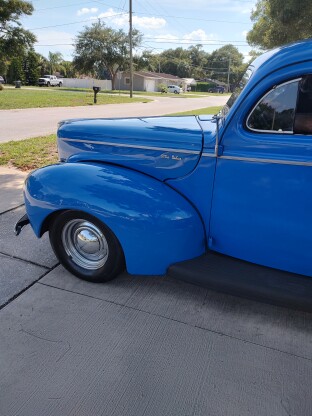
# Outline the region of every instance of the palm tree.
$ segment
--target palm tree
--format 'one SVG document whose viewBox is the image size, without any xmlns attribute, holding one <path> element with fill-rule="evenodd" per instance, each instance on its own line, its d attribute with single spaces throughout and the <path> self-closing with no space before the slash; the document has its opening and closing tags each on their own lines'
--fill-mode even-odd
<svg viewBox="0 0 312 416">
<path fill-rule="evenodd" d="M 48 59 L 50 67 L 50 73 L 53 74 L 53 73 L 57 68 L 58 65 L 63 61 L 63 57 L 61 53 L 59 52 L 54 52 L 56 53 L 50 52 L 49 51 L 49 55 Z"/>
</svg>

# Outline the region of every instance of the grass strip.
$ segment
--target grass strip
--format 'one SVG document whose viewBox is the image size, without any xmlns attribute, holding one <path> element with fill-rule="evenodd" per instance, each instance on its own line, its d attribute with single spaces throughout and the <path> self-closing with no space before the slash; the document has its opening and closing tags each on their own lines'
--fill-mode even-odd
<svg viewBox="0 0 312 416">
<path fill-rule="evenodd" d="M 12 141 L 0 144 L 0 165 L 4 165 L 13 166 L 23 171 L 31 170 L 50 164 L 56 163 L 58 159 L 56 140 L 56 134 L 47 136 L 39 137 L 17 141 Z"/>
<path fill-rule="evenodd" d="M 32 108 L 55 107 L 85 106 L 94 105 L 93 100 L 94 96 L 93 92 L 88 91 L 84 92 L 65 91 L 55 87 L 56 88 L 39 89 L 31 89 L 23 88 L 19 89 L 11 88 L 6 88 L 0 92 L 0 109 L 15 109 Z M 149 99 L 142 97 L 131 98 L 126 96 L 120 95 L 97 94 L 97 104 L 116 104 L 140 102 L 149 102 Z"/>
<path fill-rule="evenodd" d="M 213 115 L 218 113 L 222 108 L 222 106 L 211 106 L 213 107 L 208 107 L 199 109 L 182 112 L 170 114 L 167 114 L 171 116 L 180 115 Z"/>
</svg>

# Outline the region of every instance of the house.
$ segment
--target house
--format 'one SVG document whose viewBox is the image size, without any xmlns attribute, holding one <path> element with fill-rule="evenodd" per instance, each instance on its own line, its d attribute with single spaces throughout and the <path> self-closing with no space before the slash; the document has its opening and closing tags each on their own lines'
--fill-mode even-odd
<svg viewBox="0 0 312 416">
<path fill-rule="evenodd" d="M 184 81 L 186 85 L 186 89 L 188 90 L 193 86 L 195 88 L 197 84 L 196 80 L 193 78 L 183 78 Z"/>
<path fill-rule="evenodd" d="M 147 92 L 159 91 L 159 84 L 171 85 L 172 84 L 180 86 L 184 89 L 186 88 L 186 84 L 184 79 L 178 77 L 170 74 L 140 71 L 133 72 L 133 90 L 138 91 L 149 91 Z M 130 90 L 130 73 L 125 71 L 120 73 L 116 82 L 116 88 L 122 90 Z"/>
</svg>

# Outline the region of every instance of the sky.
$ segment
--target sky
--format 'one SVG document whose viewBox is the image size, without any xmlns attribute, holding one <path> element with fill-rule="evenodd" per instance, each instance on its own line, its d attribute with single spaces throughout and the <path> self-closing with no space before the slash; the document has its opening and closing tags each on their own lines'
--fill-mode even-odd
<svg viewBox="0 0 312 416">
<path fill-rule="evenodd" d="M 255 5 L 257 0 L 132 0 L 133 16 L 133 26 L 143 34 L 143 42 L 137 54 L 147 49 L 156 53 L 169 48 L 176 48 L 180 46 L 187 48 L 192 45 L 201 44 L 208 53 L 228 43 L 234 44 L 248 61 L 248 53 L 252 48 L 246 43 L 246 34 L 253 27 L 250 18 L 251 12 Z M 35 50 L 47 58 L 49 52 L 61 52 L 65 60 L 72 60 L 74 48 L 72 45 L 78 33 L 98 19 L 102 20 L 108 26 L 117 29 L 129 30 L 129 0 L 106 0 L 102 1 L 62 0 L 31 0 L 35 10 L 31 16 L 23 17 L 21 21 L 24 27 L 32 31 L 37 37 Z"/>
</svg>

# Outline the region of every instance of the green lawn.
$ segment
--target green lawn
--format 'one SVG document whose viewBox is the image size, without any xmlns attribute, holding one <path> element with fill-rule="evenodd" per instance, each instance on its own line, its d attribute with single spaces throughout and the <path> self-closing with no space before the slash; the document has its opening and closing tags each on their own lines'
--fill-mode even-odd
<svg viewBox="0 0 312 416">
<path fill-rule="evenodd" d="M 18 141 L 12 141 L 0 144 L 0 165 L 6 165 L 13 166 L 24 171 L 31 170 L 50 164 L 57 162 L 58 158 L 56 142 L 56 136 L 55 134 L 43 137 L 39 137 Z"/>
<path fill-rule="evenodd" d="M 55 87 L 55 88 L 44 89 L 40 88 L 36 89 L 20 88 L 22 89 L 6 88 L 0 92 L 0 109 L 18 109 L 27 108 L 50 107 L 84 106 L 89 105 L 93 105 L 93 92 L 75 92 L 63 91 L 60 89 Z M 97 104 L 115 104 L 137 102 L 148 102 L 151 100 L 144 98 L 131 98 L 124 96 L 111 95 L 105 94 L 97 94 Z"/>
<path fill-rule="evenodd" d="M 212 107 L 208 107 L 195 110 L 192 110 L 184 112 L 169 114 L 167 115 L 205 115 L 209 114 L 213 115 L 218 113 L 222 108 L 222 106 L 214 106 Z"/>
</svg>

